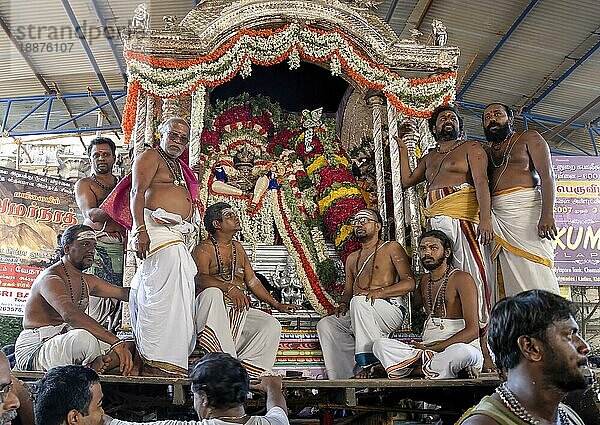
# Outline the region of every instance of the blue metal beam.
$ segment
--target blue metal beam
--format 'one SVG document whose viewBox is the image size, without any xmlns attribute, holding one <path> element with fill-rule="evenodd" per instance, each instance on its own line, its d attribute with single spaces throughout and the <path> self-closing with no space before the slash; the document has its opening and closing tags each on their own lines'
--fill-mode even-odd
<svg viewBox="0 0 600 425">
<path fill-rule="evenodd" d="M 101 92 L 96 92 L 92 93 L 84 92 L 86 93 L 81 93 L 61 94 L 60 96 L 55 94 L 49 94 L 32 96 L 16 97 L 8 97 L 0 98 L 0 103 L 11 102 L 22 102 L 41 101 L 47 99 L 67 99 L 86 98 L 91 96 L 98 97 L 106 97 L 105 93 Z M 117 91 L 112 91 L 111 94 L 113 97 L 125 95 L 126 91 L 122 90 Z"/>
<path fill-rule="evenodd" d="M 127 77 L 125 69 L 122 63 L 112 36 L 107 32 L 108 27 L 105 19 L 100 5 L 97 0 L 92 0 L 92 4 L 97 17 L 105 35 L 108 43 L 119 68 L 121 74 L 123 78 L 125 85 L 127 82 Z"/>
<path fill-rule="evenodd" d="M 490 53 L 475 72 L 463 86 L 462 86 L 457 95 L 457 99 L 461 100 L 465 93 L 482 72 L 489 63 L 503 46 L 513 33 L 527 16 L 538 2 L 540 0 L 531 0 L 527 6 L 515 21 L 496 46 Z"/>
<path fill-rule="evenodd" d="M 9 115 L 11 106 L 12 103 L 9 100 L 7 103 L 5 112 L 2 123 L 1 130 L 3 132 L 5 131 Z"/>
<path fill-rule="evenodd" d="M 50 120 L 53 109 L 57 104 L 54 100 L 60 100 L 64 102 L 65 99 L 88 98 L 92 95 L 99 97 L 103 101 L 107 97 L 101 93 L 76 93 L 59 96 L 55 94 L 50 94 L 35 96 L 8 98 L 0 98 L 0 105 L 5 105 L 4 120 L 2 124 L 1 131 L 7 130 L 8 135 L 15 136 L 45 134 L 66 134 L 90 131 L 88 129 L 77 124 L 77 119 L 93 112 L 108 104 L 108 100 L 93 106 L 83 112 L 76 115 L 71 114 L 71 118 L 64 121 L 54 127 L 49 129 Z M 46 103 L 45 118 L 42 125 L 41 120 L 35 122 L 35 126 L 30 124 L 27 126 L 33 130 L 15 131 L 15 128 L 25 122 L 32 122 L 31 118 L 34 112 L 42 107 Z M 26 108 L 30 106 L 33 108 L 22 114 L 17 123 L 8 128 L 8 122 L 9 114 L 14 114 L 15 106 L 21 105 L 19 109 L 23 109 L 24 104 Z M 108 131 L 113 130 L 117 130 L 121 127 L 108 123 L 100 129 Z M 125 91 L 116 91 L 111 94 L 117 100 L 127 95 Z M 74 123 L 74 128 L 66 131 L 59 128 L 69 123 Z"/>
<path fill-rule="evenodd" d="M 96 61 L 92 51 L 78 22 L 71 6 L 68 0 L 60 0 L 68 16 L 75 31 L 92 67 L 93 67 L 102 88 L 107 97 L 114 112 L 119 122 L 121 122 L 121 114 L 119 110 L 101 71 Z"/>
<path fill-rule="evenodd" d="M 582 56 L 570 67 L 548 87 L 537 97 L 533 99 L 531 103 L 523 110 L 526 112 L 530 112 L 533 107 L 534 107 L 559 85 L 563 81 L 574 71 L 582 64 L 593 54 L 600 48 L 600 39 L 591 49 Z"/>
<path fill-rule="evenodd" d="M 49 98 L 48 100 L 48 104 L 47 111 L 44 124 L 44 130 L 47 130 L 49 122 L 53 104 L 53 98 Z"/>
<path fill-rule="evenodd" d="M 546 116 L 529 113 L 521 113 L 519 117 L 524 118 L 545 122 L 559 124 L 564 122 L 566 120 L 553 117 Z M 457 101 L 456 103 L 464 107 L 469 107 L 483 111 L 486 105 L 476 103 L 472 102 L 462 101 Z M 569 124 L 570 127 L 581 128 L 586 128 L 589 126 L 586 124 L 582 124 L 573 122 Z M 590 128 L 596 128 L 600 129 L 600 126 L 593 126 Z"/>
<path fill-rule="evenodd" d="M 576 149 L 588 156 L 593 156 L 593 155 L 575 144 L 563 136 L 559 134 L 556 135 L 566 143 Z M 551 130 L 548 126 L 541 122 L 535 119 L 531 118 L 530 118 L 532 121 L 543 127 L 548 130 Z"/>
<path fill-rule="evenodd" d="M 43 100 L 37 105 L 33 108 L 13 125 L 8 129 L 9 132 L 13 130 L 20 124 L 24 121 L 42 106 L 49 100 L 47 99 Z"/>
<path fill-rule="evenodd" d="M 531 121 L 547 129 L 551 129 L 543 123 L 558 124 L 565 122 L 565 121 L 557 118 L 532 114 L 530 113 L 523 113 L 514 119 L 521 120 L 526 130 L 528 127 L 528 122 Z M 600 126 L 591 126 L 587 124 L 582 124 L 571 122 L 566 126 L 580 129 L 589 130 L 593 148 L 596 156 L 598 156 L 598 152 L 596 142 L 591 133 L 594 132 L 600 137 Z M 473 110 L 477 110 L 484 111 L 485 105 L 471 102 L 461 101 L 456 103 L 466 110 L 469 114 L 477 115 L 481 120 L 481 115 Z M 561 135 L 556 135 L 559 137 L 566 143 L 588 156 L 594 155 L 593 154 L 584 150 Z M 485 141 L 484 137 L 469 134 L 469 138 L 476 140 Z M 551 148 L 551 153 L 565 155 L 570 153 L 568 153 Z"/>
<path fill-rule="evenodd" d="M 77 128 L 57 130 L 38 130 L 22 132 L 10 132 L 8 136 L 23 136 L 34 135 L 57 134 L 76 134 L 89 132 L 104 131 L 108 131 L 119 130 L 122 128 L 119 126 L 107 126 L 105 127 L 97 127 L 81 128 Z"/>
<path fill-rule="evenodd" d="M 51 129 L 54 130 L 59 128 L 69 123 L 74 121 L 79 118 L 105 106 L 109 104 L 109 100 L 108 100 L 104 102 L 86 110 L 71 118 L 58 124 Z M 124 96 L 126 94 L 122 94 L 115 97 L 113 99 L 118 100 Z"/>
</svg>

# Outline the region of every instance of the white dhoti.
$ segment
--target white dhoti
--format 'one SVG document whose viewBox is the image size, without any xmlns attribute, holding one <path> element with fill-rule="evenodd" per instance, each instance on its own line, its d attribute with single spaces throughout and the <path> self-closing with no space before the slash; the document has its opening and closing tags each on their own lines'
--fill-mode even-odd
<svg viewBox="0 0 600 425">
<path fill-rule="evenodd" d="M 429 379 L 444 379 L 455 378 L 460 371 L 468 367 L 474 367 L 480 370 L 483 364 L 483 358 L 478 337 L 469 344 L 463 343 L 456 343 L 449 346 L 442 352 L 415 348 L 403 342 L 387 338 L 383 338 L 374 342 L 373 351 L 384 367 L 390 379 L 399 379 L 410 375 L 415 367 L 421 365 L 424 376 Z M 428 345 L 441 341 L 445 341 L 466 327 L 463 319 L 447 319 L 429 318 L 425 323 L 423 335 L 423 344 Z M 443 323 L 443 329 L 440 329 L 439 323 Z"/>
<path fill-rule="evenodd" d="M 194 240 L 197 228 L 190 223 L 182 220 L 179 224 L 159 224 L 154 220 L 160 220 L 162 210 L 152 211 L 145 208 L 144 215 L 146 228 L 151 242 L 149 252 L 146 259 L 142 261 L 131 282 L 130 303 L 132 329 L 135 337 L 137 349 L 145 364 L 168 372 L 188 375 L 188 358 L 195 347 L 195 340 L 194 306 L 196 265 L 186 244 Z"/>
<path fill-rule="evenodd" d="M 491 306 L 489 288 L 495 286 L 495 271 L 492 266 L 489 249 L 478 242 L 477 237 L 477 225 L 479 221 L 479 209 L 474 188 L 468 184 L 464 184 L 457 187 L 442 188 L 429 192 L 425 214 L 429 219 L 430 227 L 434 230 L 439 230 L 446 234 L 453 243 L 453 263 L 457 268 L 470 274 L 473 278 L 477 287 L 478 303 L 478 315 L 480 328 L 484 328 L 488 325 Z"/>
<path fill-rule="evenodd" d="M 110 349 L 110 345 L 99 340 L 86 330 L 82 329 L 69 329 L 65 323 L 57 326 L 46 326 L 34 329 L 24 329 L 16 340 L 15 347 L 16 368 L 20 370 L 28 370 L 47 371 L 55 367 L 76 364 L 88 364 L 99 356 L 104 354 Z"/>
<path fill-rule="evenodd" d="M 270 371 L 274 364 L 280 340 L 281 328 L 279 321 L 272 316 L 258 309 L 238 310 L 231 305 L 225 303 L 223 291 L 214 287 L 210 287 L 203 290 L 196 299 L 196 319 L 199 344 L 208 352 L 225 352 L 238 359 L 246 370 L 251 378 L 255 378 L 265 371 Z"/>
<path fill-rule="evenodd" d="M 376 299 L 374 305 L 362 295 L 353 297 L 350 302 L 349 310 L 345 315 L 338 317 L 332 315 L 322 318 L 317 325 L 317 330 L 323 353 L 324 361 L 329 379 L 345 379 L 353 377 L 359 369 L 379 362 L 374 355 L 372 347 L 374 341 L 387 336 L 392 332 L 400 328 L 403 322 L 406 309 L 399 301 L 399 297 L 393 299 L 393 304 L 390 300 L 382 299 Z"/>
<path fill-rule="evenodd" d="M 558 294 L 559 290 L 557 279 L 553 270 L 554 252 L 553 241 L 539 237 L 537 228 L 541 213 L 541 192 L 539 188 L 513 188 L 492 194 L 492 202 L 495 246 L 491 257 L 499 260 L 501 271 L 502 281 L 499 281 L 494 295 L 496 300 L 532 289 L 542 289 Z"/>
</svg>

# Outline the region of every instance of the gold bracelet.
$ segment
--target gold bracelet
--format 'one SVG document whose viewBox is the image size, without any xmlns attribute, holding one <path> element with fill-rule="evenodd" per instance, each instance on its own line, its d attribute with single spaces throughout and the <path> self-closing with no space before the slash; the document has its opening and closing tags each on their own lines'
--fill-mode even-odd
<svg viewBox="0 0 600 425">
<path fill-rule="evenodd" d="M 230 295 L 229 294 L 234 288 L 238 288 L 236 286 L 232 284 L 232 286 L 227 290 L 226 295 Z"/>
</svg>

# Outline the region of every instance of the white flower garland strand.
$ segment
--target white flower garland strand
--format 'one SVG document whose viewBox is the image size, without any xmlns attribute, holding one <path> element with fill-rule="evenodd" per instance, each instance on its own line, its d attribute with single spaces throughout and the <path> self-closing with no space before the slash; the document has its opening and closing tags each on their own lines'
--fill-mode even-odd
<svg viewBox="0 0 600 425">
<path fill-rule="evenodd" d="M 291 69 L 297 68 L 302 53 L 318 60 L 330 62 L 332 75 L 340 75 L 342 65 L 372 83 L 381 85 L 383 92 L 410 108 L 418 112 L 429 112 L 447 100 L 452 101 L 455 95 L 456 77 L 449 77 L 444 80 L 411 84 L 411 79 L 405 78 L 391 72 L 385 68 L 372 66 L 369 62 L 356 53 L 353 47 L 338 33 L 319 33 L 309 28 L 302 28 L 297 24 L 291 24 L 285 29 L 265 37 L 246 35 L 241 36 L 233 46 L 213 62 L 205 62 L 184 68 L 158 68 L 133 58 L 128 59 L 128 73 L 131 81 L 137 80 L 146 91 L 161 97 L 177 96 L 190 91 L 197 82 L 214 83 L 225 80 L 239 69 L 242 77 L 250 76 L 252 68 L 251 63 L 262 64 L 271 63 L 289 52 L 288 62 Z"/>
<path fill-rule="evenodd" d="M 190 123 L 191 127 L 189 150 L 189 162 L 191 167 L 198 163 L 200 157 L 201 141 L 201 136 L 204 124 L 204 117 L 206 97 L 206 87 L 199 83 L 192 95 L 192 103 Z"/>
</svg>

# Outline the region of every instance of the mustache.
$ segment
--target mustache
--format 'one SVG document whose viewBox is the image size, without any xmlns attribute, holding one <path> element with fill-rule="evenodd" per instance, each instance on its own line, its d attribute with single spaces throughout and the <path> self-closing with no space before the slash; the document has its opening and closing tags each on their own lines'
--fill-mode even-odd
<svg viewBox="0 0 600 425">
<path fill-rule="evenodd" d="M 429 260 L 434 261 L 434 258 L 432 257 L 427 256 L 422 258 L 421 257 L 421 261 L 424 261 Z"/>
</svg>

